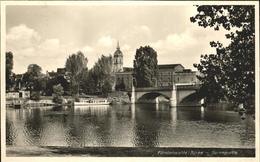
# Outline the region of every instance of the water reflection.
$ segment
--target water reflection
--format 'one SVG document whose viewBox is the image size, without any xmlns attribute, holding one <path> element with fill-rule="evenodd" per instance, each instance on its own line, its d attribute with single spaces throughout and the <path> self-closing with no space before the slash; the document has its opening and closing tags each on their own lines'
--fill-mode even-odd
<svg viewBox="0 0 260 162">
<path fill-rule="evenodd" d="M 137 124 L 135 125 L 134 134 L 135 135 L 134 140 L 134 145 L 139 146 L 147 147 L 151 147 L 158 146 L 158 140 L 160 125 L 160 123 L 153 119 L 158 119 L 161 117 L 157 116 L 157 114 L 156 105 L 151 105 L 143 104 L 145 105 L 141 105 L 142 107 L 142 109 L 139 108 L 136 110 L 136 114 L 135 120 Z M 141 106 L 139 105 L 137 105 L 137 107 Z"/>
<path fill-rule="evenodd" d="M 205 113 L 205 109 L 204 106 L 202 106 L 200 107 L 201 115 L 201 119 L 204 120 Z"/>
<path fill-rule="evenodd" d="M 131 114 L 131 118 L 134 119 L 135 119 L 135 104 L 131 104 L 130 106 Z"/>
<path fill-rule="evenodd" d="M 69 146 L 73 147 L 96 146 L 106 146 L 161 147 L 165 146 L 172 147 L 254 147 L 255 135 L 255 130 L 254 121 L 248 117 L 243 122 L 238 114 L 232 111 L 220 111 L 197 107 L 183 107 L 171 108 L 166 104 L 133 104 L 129 105 L 101 106 L 62 108 L 52 108 L 20 109 L 22 110 L 7 109 L 6 116 L 7 116 L 6 125 L 6 141 L 7 145 L 11 145 L 24 146 L 28 145 L 43 146 Z"/>
<path fill-rule="evenodd" d="M 171 119 L 172 123 L 176 123 L 177 117 L 177 108 L 173 107 L 175 108 L 171 108 L 170 111 L 171 115 Z"/>
</svg>

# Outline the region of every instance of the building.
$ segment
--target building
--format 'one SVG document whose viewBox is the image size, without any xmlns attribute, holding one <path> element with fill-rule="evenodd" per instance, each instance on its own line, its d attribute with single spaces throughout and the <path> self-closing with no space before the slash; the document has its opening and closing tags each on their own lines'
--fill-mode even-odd
<svg viewBox="0 0 260 162">
<path fill-rule="evenodd" d="M 57 78 L 55 77 L 61 76 L 65 78 L 66 80 L 68 76 L 68 71 L 67 73 L 66 68 L 57 68 L 57 72 L 51 71 L 50 72 L 46 71 L 46 77 L 50 79 Z"/>
<path fill-rule="evenodd" d="M 130 90 L 132 86 L 133 78 L 133 69 L 130 71 L 117 72 L 115 75 L 115 90 Z"/>
<path fill-rule="evenodd" d="M 174 74 L 175 76 L 176 72 L 180 72 L 184 70 L 184 67 L 180 64 L 164 64 L 162 65 L 158 65 L 158 73 L 157 82 L 157 86 L 161 87 L 168 86 L 172 85 L 172 81 L 174 80 Z"/>
<path fill-rule="evenodd" d="M 117 42 L 117 47 L 115 53 L 114 51 L 113 60 L 113 72 L 115 73 L 119 72 L 123 72 L 123 54 L 120 49 L 119 42 Z"/>
<path fill-rule="evenodd" d="M 196 76 L 196 72 L 191 70 L 192 69 L 186 69 L 180 64 L 160 64 L 162 65 L 158 65 L 159 72 L 158 73 L 157 82 L 157 86 L 160 87 L 171 86 L 173 82 L 174 83 L 197 83 L 198 81 Z"/>
<path fill-rule="evenodd" d="M 6 94 L 6 98 L 9 99 L 15 99 L 22 98 L 27 99 L 25 98 L 30 98 L 30 91 L 24 91 L 20 90 L 20 91 L 7 92 Z"/>
<path fill-rule="evenodd" d="M 180 83 L 197 83 L 199 82 L 196 76 L 197 72 L 190 69 L 185 69 L 184 65 L 178 64 L 159 64 L 158 67 L 158 71 L 157 82 L 156 86 L 159 87 L 163 87 L 172 86 L 173 83 L 177 84 Z M 120 50 L 119 44 L 118 42 L 117 47 L 117 48 L 114 54 L 113 59 L 114 64 L 113 65 L 113 70 L 115 77 L 115 85 L 114 89 L 117 90 L 131 90 L 132 85 L 133 81 L 133 68 L 127 67 L 123 67 L 123 54 Z"/>
<path fill-rule="evenodd" d="M 66 68 L 57 68 L 57 74 L 60 75 L 65 75 L 66 73 Z"/>
<path fill-rule="evenodd" d="M 50 71 L 46 71 L 46 77 L 50 79 L 52 79 L 56 77 L 57 75 L 57 73 L 53 71 L 48 72 Z"/>
</svg>

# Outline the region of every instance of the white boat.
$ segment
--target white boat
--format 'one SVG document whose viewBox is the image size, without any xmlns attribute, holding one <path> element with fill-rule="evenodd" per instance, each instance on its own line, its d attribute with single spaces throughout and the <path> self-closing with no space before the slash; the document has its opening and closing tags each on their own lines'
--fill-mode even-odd
<svg viewBox="0 0 260 162">
<path fill-rule="evenodd" d="M 111 103 L 105 98 L 83 98 L 79 99 L 79 102 L 74 101 L 76 102 L 74 102 L 74 106 L 79 106 L 94 105 L 108 105 Z"/>
</svg>

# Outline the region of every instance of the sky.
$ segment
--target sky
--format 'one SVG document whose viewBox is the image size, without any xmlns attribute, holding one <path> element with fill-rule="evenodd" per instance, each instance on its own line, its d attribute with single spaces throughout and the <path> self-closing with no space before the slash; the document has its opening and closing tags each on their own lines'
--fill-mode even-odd
<svg viewBox="0 0 260 162">
<path fill-rule="evenodd" d="M 118 40 L 124 56 L 124 67 L 133 67 L 133 61 L 136 50 L 141 46 L 149 45 L 157 51 L 158 59 L 158 64 L 173 64 L 180 63 L 186 68 L 190 68 L 194 70 L 193 63 L 199 63 L 201 54 L 215 53 L 215 49 L 210 47 L 209 42 L 213 40 L 219 40 L 220 42 L 227 43 L 224 30 L 216 31 L 211 28 L 204 28 L 190 22 L 190 17 L 197 13 L 196 9 L 193 5 L 187 6 L 154 6 L 140 5 L 120 6 L 116 5 L 74 6 L 47 5 L 41 6 L 7 6 L 6 11 L 6 50 L 14 53 L 14 64 L 13 73 L 25 73 L 29 64 L 37 64 L 41 66 L 43 73 L 64 67 L 68 56 L 81 50 L 88 59 L 88 68 L 91 68 L 100 56 L 112 54 L 115 52 Z"/>
</svg>

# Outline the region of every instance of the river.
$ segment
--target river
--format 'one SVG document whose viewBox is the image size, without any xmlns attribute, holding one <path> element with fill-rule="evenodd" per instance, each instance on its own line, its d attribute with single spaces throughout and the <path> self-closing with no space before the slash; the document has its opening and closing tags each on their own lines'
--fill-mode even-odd
<svg viewBox="0 0 260 162">
<path fill-rule="evenodd" d="M 6 141 L 7 147 L 16 146 L 47 146 L 93 147 L 97 146 L 100 147 L 164 147 L 206 147 L 221 148 L 225 147 L 230 148 L 255 148 L 255 123 L 253 119 L 248 116 L 245 120 L 241 120 L 238 112 L 215 109 L 211 109 L 196 107 L 183 107 L 171 108 L 166 104 L 137 104 L 135 105 L 123 105 L 101 106 L 74 108 L 63 108 L 43 107 L 28 109 L 15 109 L 7 108 L 6 113 Z"/>
</svg>

